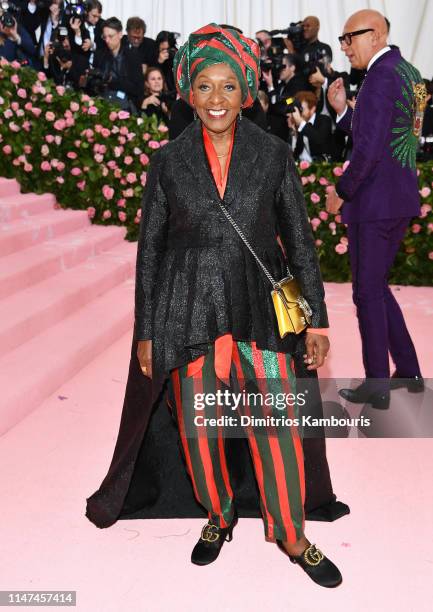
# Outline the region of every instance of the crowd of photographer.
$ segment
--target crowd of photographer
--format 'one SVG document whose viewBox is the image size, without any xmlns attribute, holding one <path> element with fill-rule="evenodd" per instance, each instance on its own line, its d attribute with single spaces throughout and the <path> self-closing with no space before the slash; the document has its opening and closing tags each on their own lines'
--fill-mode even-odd
<svg viewBox="0 0 433 612">
<path fill-rule="evenodd" d="M 177 32 L 161 31 L 155 39 L 146 37 L 146 23 L 139 17 L 128 18 L 124 35 L 121 21 L 117 17 L 102 18 L 103 8 L 99 0 L 16 0 L 12 2 L 0 1 L 0 56 L 43 71 L 59 85 L 81 90 L 93 96 L 103 97 L 134 114 L 156 115 L 159 120 L 169 125 L 171 137 L 177 135 L 192 118 L 192 111 L 182 106 L 176 95 L 173 73 L 173 59 L 177 49 Z M 284 29 L 271 31 L 261 30 L 255 33 L 261 52 L 261 79 L 258 99 L 248 115 L 265 129 L 290 143 L 297 160 L 342 161 L 350 158 L 351 142 L 336 126 L 335 112 L 328 104 L 326 92 L 331 83 L 339 77 L 343 78 L 349 103 L 353 105 L 364 75 L 360 71 L 338 72 L 332 68 L 332 51 L 329 45 L 319 40 L 320 23 L 318 17 L 310 16 Z M 420 145 L 427 156 L 433 156 L 433 106 L 428 106 Z M 426 81 L 431 103 L 432 82 Z"/>
</svg>

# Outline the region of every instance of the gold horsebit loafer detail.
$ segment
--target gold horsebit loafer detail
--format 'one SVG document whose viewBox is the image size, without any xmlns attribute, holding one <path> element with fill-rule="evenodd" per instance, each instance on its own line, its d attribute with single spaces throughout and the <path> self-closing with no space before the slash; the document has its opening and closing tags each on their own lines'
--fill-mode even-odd
<svg viewBox="0 0 433 612">
<path fill-rule="evenodd" d="M 304 551 L 303 556 L 304 560 L 307 564 L 311 566 L 315 566 L 319 564 L 324 558 L 323 554 L 320 550 L 316 548 L 315 544 L 312 544 Z"/>
</svg>

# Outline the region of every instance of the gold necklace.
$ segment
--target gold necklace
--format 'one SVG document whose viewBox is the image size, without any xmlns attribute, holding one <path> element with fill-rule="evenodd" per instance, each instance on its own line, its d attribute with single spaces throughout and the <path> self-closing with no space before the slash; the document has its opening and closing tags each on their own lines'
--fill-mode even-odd
<svg viewBox="0 0 433 612">
<path fill-rule="evenodd" d="M 228 153 L 221 155 L 217 155 L 218 158 L 220 158 L 224 157 L 228 155 Z"/>
</svg>

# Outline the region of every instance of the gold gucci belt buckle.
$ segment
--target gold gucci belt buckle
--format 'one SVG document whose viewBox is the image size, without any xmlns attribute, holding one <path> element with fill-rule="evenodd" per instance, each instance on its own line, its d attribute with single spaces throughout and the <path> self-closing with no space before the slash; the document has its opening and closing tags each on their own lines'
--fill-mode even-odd
<svg viewBox="0 0 433 612">
<path fill-rule="evenodd" d="M 304 559 L 307 564 L 311 566 L 315 566 L 319 564 L 323 560 L 324 556 L 322 552 L 318 549 L 313 544 L 304 551 Z"/>
<path fill-rule="evenodd" d="M 211 542 L 215 542 L 220 536 L 220 534 L 212 530 L 212 528 L 214 528 L 218 529 L 218 527 L 212 523 L 208 523 L 203 527 L 201 535 L 201 539 L 205 541 Z"/>
</svg>

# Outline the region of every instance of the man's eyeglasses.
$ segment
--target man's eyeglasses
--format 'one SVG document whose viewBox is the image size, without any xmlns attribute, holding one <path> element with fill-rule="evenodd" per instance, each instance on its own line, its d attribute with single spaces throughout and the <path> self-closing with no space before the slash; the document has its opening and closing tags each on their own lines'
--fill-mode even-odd
<svg viewBox="0 0 433 612">
<path fill-rule="evenodd" d="M 372 31 L 375 29 L 369 28 L 346 33 L 341 36 L 337 37 L 341 45 L 344 42 L 349 47 L 352 43 L 352 37 L 364 34 L 365 33 Z"/>
</svg>

